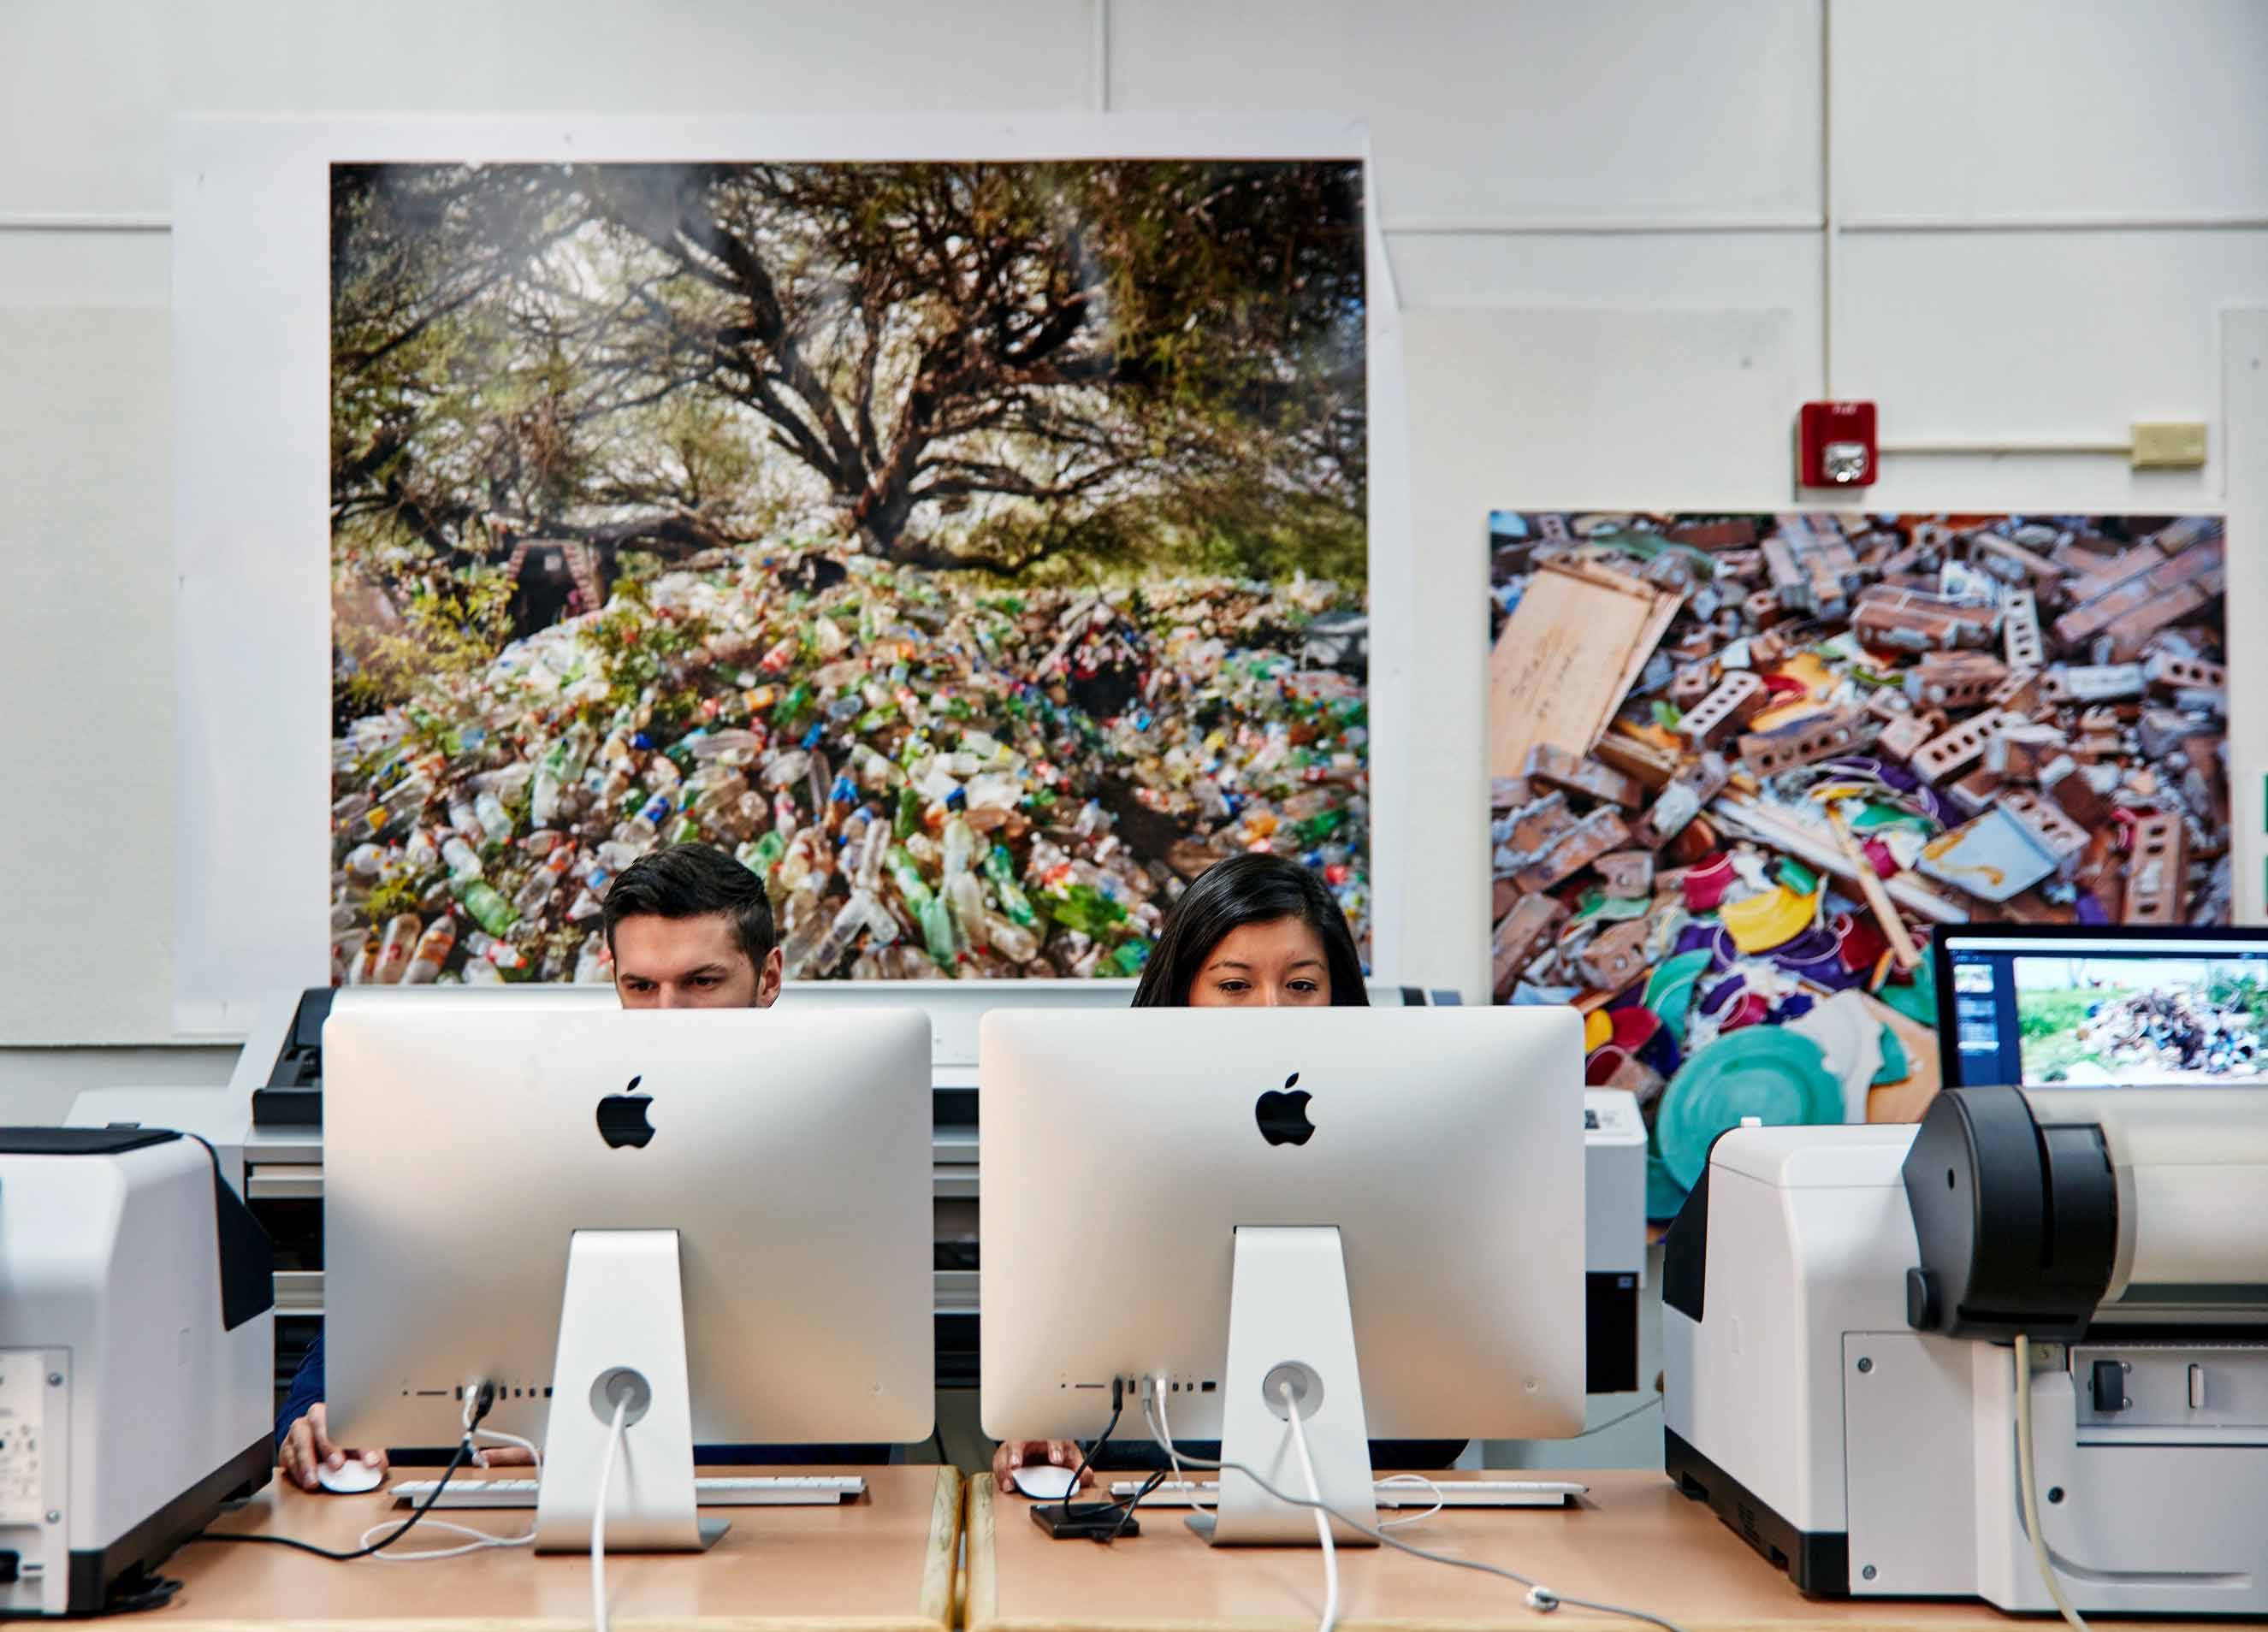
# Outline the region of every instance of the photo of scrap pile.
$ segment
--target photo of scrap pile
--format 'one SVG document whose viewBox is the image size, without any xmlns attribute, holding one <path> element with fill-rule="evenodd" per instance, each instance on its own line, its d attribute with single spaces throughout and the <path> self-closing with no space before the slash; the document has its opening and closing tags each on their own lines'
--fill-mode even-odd
<svg viewBox="0 0 2268 1632">
<path fill-rule="evenodd" d="M 2014 970 L 2023 1075 L 2027 1085 L 2257 1085 L 2268 1077 L 2268 980 L 2246 959 L 2018 959 Z"/>
<path fill-rule="evenodd" d="M 1297 856 L 1327 881 L 1363 936 L 1368 916 L 1366 303 L 1361 165 L 1337 160 L 335 166 L 332 174 L 333 980 L 346 984 L 611 980 L 600 915 L 614 878 L 657 845 L 695 839 L 724 847 L 767 880 L 791 979 L 1130 976 L 1142 967 L 1169 901 L 1206 865 L 1242 849 Z"/>
<path fill-rule="evenodd" d="M 1938 1085 L 1930 932 L 1944 923 L 2226 924 L 2231 917 L 2222 524 L 2217 518 L 1499 513 L 1492 514 L 1490 702 L 1494 996 L 1498 1003 L 1574 1002 L 1587 1014 L 1589 1082 L 1632 1091 L 1650 1128 L 1649 1212 L 1668 1217 L 1701 1173 L 1714 1134 L 1751 1114 L 1771 1124 L 1912 1120 Z M 2127 995 L 2091 1017 L 2104 1042 L 2153 1023 Z M 2259 1041 L 2241 1026 L 2224 1043 L 2230 1054 Z"/>
</svg>

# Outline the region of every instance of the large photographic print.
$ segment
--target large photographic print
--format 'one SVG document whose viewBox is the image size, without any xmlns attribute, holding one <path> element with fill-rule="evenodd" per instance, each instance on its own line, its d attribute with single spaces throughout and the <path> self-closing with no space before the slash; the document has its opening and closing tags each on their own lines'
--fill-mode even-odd
<svg viewBox="0 0 2268 1632">
<path fill-rule="evenodd" d="M 996 163 L 334 166 L 332 175 L 333 974 L 343 982 L 608 979 L 598 914 L 613 876 L 657 844 L 696 838 L 725 847 L 768 879 L 793 978 L 1123 975 L 1138 970 L 1171 896 L 1212 860 L 1244 849 L 1298 856 L 1327 879 L 1367 937 L 1366 407 L 1362 168 L 1357 161 L 1126 160 Z"/>
<path fill-rule="evenodd" d="M 1667 1217 L 1701 1173 L 1714 1134 L 1749 1114 L 1777 1123 L 1912 1120 L 1939 1085 L 1930 935 L 1938 925 L 1983 923 L 2171 925 L 2228 923 L 2232 908 L 2222 522 L 2211 517 L 1788 514 L 1773 516 L 1500 511 L 1493 515 L 1490 753 L 1496 1000 L 1572 1002 L 1588 1013 L 1590 1082 L 1634 1092 L 1652 1136 L 1651 1211 Z M 2023 994 L 2026 1081 L 2223 1080 L 2252 1073 L 2258 988 L 2169 965 L 2132 990 L 2105 967 Z"/>
</svg>

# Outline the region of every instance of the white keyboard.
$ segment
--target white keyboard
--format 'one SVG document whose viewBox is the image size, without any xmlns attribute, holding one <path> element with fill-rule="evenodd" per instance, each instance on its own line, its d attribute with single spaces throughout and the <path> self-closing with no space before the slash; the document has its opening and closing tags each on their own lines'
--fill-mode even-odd
<svg viewBox="0 0 2268 1632">
<path fill-rule="evenodd" d="M 828 1505 L 858 1499 L 866 1494 L 866 1480 L 855 1476 L 696 1477 L 696 1504 L 702 1506 Z M 534 1479 L 467 1480 L 453 1478 L 435 1504 L 435 1509 L 531 1509 L 536 1506 L 539 1481 Z M 389 1490 L 395 1505 L 422 1506 L 439 1481 L 425 1480 L 398 1481 Z"/>
<path fill-rule="evenodd" d="M 1571 1482 L 1444 1480 L 1428 1484 L 1377 1481 L 1373 1488 L 1378 1507 L 1427 1509 L 1434 1505 L 1437 1490 L 1444 1508 L 1559 1507 L 1587 1493 L 1587 1486 Z M 1143 1499 L 1144 1506 L 1211 1505 L 1218 1500 L 1218 1483 L 1167 1480 Z M 1112 1481 L 1108 1490 L 1114 1498 L 1130 1497 L 1141 1491 L 1143 1480 L 1119 1480 Z"/>
</svg>

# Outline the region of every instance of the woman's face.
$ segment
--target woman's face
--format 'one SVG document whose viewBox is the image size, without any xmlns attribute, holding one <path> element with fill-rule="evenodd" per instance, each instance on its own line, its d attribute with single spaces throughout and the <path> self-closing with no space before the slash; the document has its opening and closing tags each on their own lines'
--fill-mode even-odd
<svg viewBox="0 0 2268 1632">
<path fill-rule="evenodd" d="M 1328 1006 L 1332 1003 L 1331 981 L 1324 947 L 1319 935 L 1300 917 L 1289 917 L 1237 928 L 1212 947 L 1186 994 L 1189 1006 Z"/>
</svg>

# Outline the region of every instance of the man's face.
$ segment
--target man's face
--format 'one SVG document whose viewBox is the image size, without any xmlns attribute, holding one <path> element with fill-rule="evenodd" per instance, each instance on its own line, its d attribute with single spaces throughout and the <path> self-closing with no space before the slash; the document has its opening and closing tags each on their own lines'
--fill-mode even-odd
<svg viewBox="0 0 2268 1632">
<path fill-rule="evenodd" d="M 625 917 L 615 925 L 614 942 L 616 991 L 625 1009 L 726 1008 L 770 1007 L 780 992 L 783 955 L 775 946 L 759 971 L 740 945 L 731 916 L 723 913 L 672 919 L 652 914 Z"/>
</svg>

